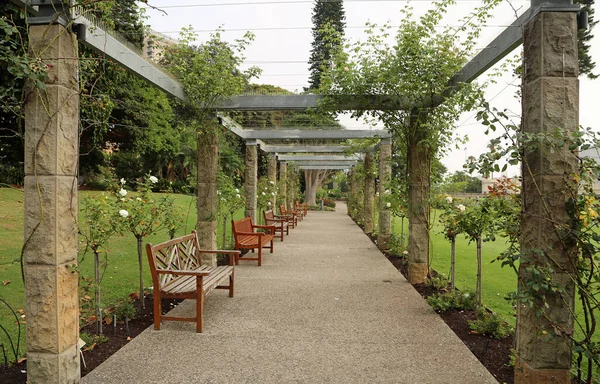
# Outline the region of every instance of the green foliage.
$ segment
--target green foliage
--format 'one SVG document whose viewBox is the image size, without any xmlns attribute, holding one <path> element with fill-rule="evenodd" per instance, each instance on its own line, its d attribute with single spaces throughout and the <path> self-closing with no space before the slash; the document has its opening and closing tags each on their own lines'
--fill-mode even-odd
<svg viewBox="0 0 600 384">
<path fill-rule="evenodd" d="M 469 291 L 461 292 L 456 290 L 453 292 L 441 293 L 432 295 L 427 298 L 428 304 L 435 310 L 439 312 L 447 311 L 452 309 L 461 310 L 463 309 L 468 310 L 472 310 L 476 308 L 475 295 Z"/>
<path fill-rule="evenodd" d="M 482 193 L 482 183 L 480 178 L 478 177 L 471 176 L 466 173 L 462 171 L 456 171 L 456 172 L 447 176 L 444 181 L 441 187 L 441 191 L 448 193 L 464 192 L 467 193 Z"/>
<path fill-rule="evenodd" d="M 476 320 L 468 321 L 469 327 L 471 330 L 481 334 L 491 336 L 496 339 L 503 339 L 509 336 L 513 333 L 513 329 L 505 322 L 501 316 L 484 308 L 479 308 L 477 311 L 477 316 Z"/>
<path fill-rule="evenodd" d="M 581 74 L 586 74 L 590 79 L 594 79 L 598 77 L 598 75 L 593 73 L 596 65 L 591 56 L 589 51 L 591 47 L 591 41 L 593 37 L 592 30 L 598 22 L 594 16 L 595 13 L 594 0 L 574 0 L 573 3 L 582 5 L 582 10 L 588 13 L 588 28 L 584 30 L 578 30 L 578 48 L 579 70 Z"/>
<path fill-rule="evenodd" d="M 105 336 L 102 334 L 90 334 L 85 332 L 81 332 L 80 334 L 80 338 L 84 341 L 88 349 L 92 350 L 93 349 L 98 345 L 107 342 L 109 339 Z"/>
<path fill-rule="evenodd" d="M 134 318 L 136 314 L 135 308 L 133 304 L 130 300 L 126 299 L 117 304 L 114 308 L 114 313 L 118 321 L 130 320 Z"/>
<path fill-rule="evenodd" d="M 436 289 L 439 290 L 447 288 L 449 281 L 448 277 L 444 274 L 438 274 L 437 276 L 433 277 L 434 276 L 430 277 L 426 280 L 426 285 Z"/>
</svg>

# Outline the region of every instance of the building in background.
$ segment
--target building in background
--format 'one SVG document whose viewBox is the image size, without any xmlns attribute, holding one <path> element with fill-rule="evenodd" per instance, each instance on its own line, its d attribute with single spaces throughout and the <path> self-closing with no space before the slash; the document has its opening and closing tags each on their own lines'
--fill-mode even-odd
<svg viewBox="0 0 600 384">
<path fill-rule="evenodd" d="M 147 58 L 155 62 L 159 61 L 162 53 L 166 47 L 172 46 L 179 43 L 178 40 L 161 33 L 152 30 L 148 30 L 147 34 L 144 40 L 143 55 Z"/>
</svg>

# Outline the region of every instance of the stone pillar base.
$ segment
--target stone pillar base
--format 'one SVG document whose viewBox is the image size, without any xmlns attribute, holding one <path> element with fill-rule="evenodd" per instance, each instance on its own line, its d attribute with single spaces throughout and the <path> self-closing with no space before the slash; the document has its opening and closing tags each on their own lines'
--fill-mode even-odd
<svg viewBox="0 0 600 384">
<path fill-rule="evenodd" d="M 408 263 L 409 284 L 420 284 L 425 283 L 429 271 L 426 263 Z"/>
<path fill-rule="evenodd" d="M 525 362 L 517 358 L 515 365 L 515 384 L 544 384 L 557 383 L 566 384 L 571 383 L 570 369 L 534 369 Z"/>
</svg>

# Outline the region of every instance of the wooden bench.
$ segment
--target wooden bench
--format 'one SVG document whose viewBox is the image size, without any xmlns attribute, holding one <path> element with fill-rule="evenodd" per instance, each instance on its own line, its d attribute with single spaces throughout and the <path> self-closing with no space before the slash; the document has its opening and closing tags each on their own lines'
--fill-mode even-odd
<svg viewBox="0 0 600 384">
<path fill-rule="evenodd" d="M 308 204 L 302 203 L 304 204 L 302 204 L 297 201 L 296 204 L 296 209 L 297 211 L 301 211 L 303 215 L 303 217 L 305 217 L 307 216 L 308 208 Z"/>
<path fill-rule="evenodd" d="M 296 211 L 287 210 L 285 206 L 286 205 L 280 205 L 280 215 L 284 216 L 288 216 L 288 220 L 290 224 L 293 228 L 298 225 L 298 215 Z"/>
<path fill-rule="evenodd" d="M 275 227 L 275 237 L 277 237 L 277 232 L 280 232 L 280 240 L 283 241 L 284 235 L 284 230 L 288 236 L 289 234 L 289 225 L 287 217 L 278 215 L 274 215 L 273 210 L 268 210 L 263 213 L 266 225 L 271 225 Z"/>
<path fill-rule="evenodd" d="M 147 244 L 146 248 L 153 282 L 154 302 L 154 328 L 159 330 L 162 320 L 177 321 L 189 321 L 196 322 L 196 332 L 203 332 L 203 311 L 205 296 L 214 289 L 229 289 L 229 298 L 234 296 L 234 263 L 240 251 L 218 250 L 200 250 L 199 248 L 195 230 L 192 233 L 157 245 Z M 162 298 L 196 299 L 196 318 L 166 316 L 162 315 Z M 229 255 L 229 265 L 224 266 L 212 267 L 202 264 L 201 254 L 224 254 Z"/>
<path fill-rule="evenodd" d="M 243 257 L 244 260 L 254 260 L 258 261 L 258 266 L 262 266 L 262 248 L 270 248 L 270 253 L 273 253 L 273 242 L 275 231 L 275 227 L 271 225 L 253 225 L 251 217 L 247 217 L 240 220 L 232 220 L 232 229 L 234 237 L 236 250 L 245 249 L 250 249 L 253 253 L 256 248 L 258 251 L 258 256 L 255 258 L 251 258 Z M 255 229 L 266 229 L 268 232 L 256 232 Z M 236 265 L 242 256 L 240 255 L 236 261 Z M 265 245 L 270 244 L 269 247 Z"/>
</svg>

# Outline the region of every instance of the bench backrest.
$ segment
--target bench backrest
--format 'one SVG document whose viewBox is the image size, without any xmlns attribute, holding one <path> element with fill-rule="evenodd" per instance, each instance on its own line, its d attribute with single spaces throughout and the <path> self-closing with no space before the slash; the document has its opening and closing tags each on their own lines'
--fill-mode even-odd
<svg viewBox="0 0 600 384">
<path fill-rule="evenodd" d="M 275 219 L 274 216 L 273 211 L 271 210 L 267 210 L 263 213 L 265 220 L 265 222 L 271 221 Z"/>
<path fill-rule="evenodd" d="M 239 220 L 232 220 L 232 229 L 234 234 L 237 238 L 237 233 L 241 232 L 245 232 L 248 233 L 253 232 L 252 225 L 252 221 L 251 217 L 247 217 Z"/>
<path fill-rule="evenodd" d="M 199 249 L 195 229 L 191 234 L 180 237 L 155 245 L 147 244 L 146 247 L 148 257 L 154 286 L 162 287 L 178 276 L 171 274 L 157 274 L 155 270 L 159 269 L 175 271 L 182 270 L 194 270 L 200 267 L 202 263 L 197 251 Z"/>
<path fill-rule="evenodd" d="M 285 205 L 280 205 L 279 207 L 281 216 L 282 215 L 286 215 L 287 213 L 287 209 L 286 211 Z"/>
</svg>

